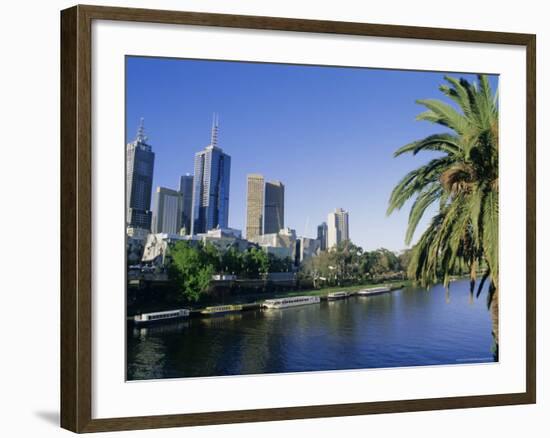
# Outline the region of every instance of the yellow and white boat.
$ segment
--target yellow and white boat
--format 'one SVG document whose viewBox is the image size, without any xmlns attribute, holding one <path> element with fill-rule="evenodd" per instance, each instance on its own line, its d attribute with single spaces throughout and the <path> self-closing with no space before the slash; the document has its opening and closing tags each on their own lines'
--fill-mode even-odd
<svg viewBox="0 0 550 438">
<path fill-rule="evenodd" d="M 201 314 L 208 315 L 214 315 L 232 312 L 237 312 L 242 310 L 243 309 L 242 305 L 221 305 L 217 306 L 211 306 L 204 308 L 201 312 Z"/>
</svg>

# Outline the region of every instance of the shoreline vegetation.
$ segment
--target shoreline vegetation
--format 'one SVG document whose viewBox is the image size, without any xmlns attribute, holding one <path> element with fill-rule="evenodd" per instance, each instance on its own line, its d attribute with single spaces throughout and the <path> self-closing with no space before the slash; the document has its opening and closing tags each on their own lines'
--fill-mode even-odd
<svg viewBox="0 0 550 438">
<path fill-rule="evenodd" d="M 413 285 L 412 280 L 401 280 L 392 282 L 366 283 L 358 285 L 344 286 L 333 286 L 317 289 L 297 289 L 285 291 L 279 291 L 255 293 L 232 295 L 228 295 L 224 300 L 208 302 L 208 306 L 229 305 L 237 304 L 260 305 L 264 300 L 299 296 L 320 296 L 322 300 L 327 299 L 328 294 L 333 292 L 344 291 L 355 293 L 360 290 L 381 287 L 387 287 L 391 292 L 405 288 Z M 144 313 L 173 310 L 173 307 L 168 308 L 165 304 L 160 306 L 152 304 L 141 308 L 139 313 Z M 184 306 L 192 311 L 192 315 L 196 316 L 206 307 L 204 303 L 189 304 L 189 303 Z M 127 316 L 129 320 L 133 319 L 134 314 L 139 314 L 129 312 Z M 246 307 L 242 310 L 248 310 Z"/>
<path fill-rule="evenodd" d="M 314 257 L 310 257 L 299 264 L 289 258 L 280 259 L 256 247 L 241 251 L 233 247 L 220 249 L 210 243 L 191 244 L 179 241 L 169 246 L 164 267 L 147 279 L 129 281 L 127 299 L 127 315 L 183 308 L 194 309 L 200 307 L 229 304 L 243 304 L 266 299 L 304 295 L 322 295 L 341 290 L 352 292 L 365 288 L 400 284 L 411 284 L 406 279 L 409 251 L 398 254 L 384 248 L 368 252 L 349 241 L 344 241 L 329 250 L 322 251 Z"/>
</svg>

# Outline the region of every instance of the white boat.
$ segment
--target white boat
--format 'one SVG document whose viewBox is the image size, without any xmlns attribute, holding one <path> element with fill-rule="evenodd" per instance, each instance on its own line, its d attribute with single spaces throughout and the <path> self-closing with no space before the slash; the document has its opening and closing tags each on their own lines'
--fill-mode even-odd
<svg viewBox="0 0 550 438">
<path fill-rule="evenodd" d="M 188 317 L 190 315 L 190 311 L 187 309 L 174 309 L 176 310 L 171 310 L 159 312 L 145 313 L 138 315 L 134 315 L 134 321 L 136 325 L 142 325 L 154 323 L 163 321 L 172 320 Z"/>
<path fill-rule="evenodd" d="M 338 292 L 333 292 L 328 294 L 327 297 L 328 300 L 333 300 L 344 299 L 350 296 L 351 294 L 350 292 L 346 291 L 336 291 Z"/>
<path fill-rule="evenodd" d="M 291 297 L 276 299 L 268 299 L 263 302 L 263 307 L 277 309 L 297 306 L 320 303 L 320 296 L 297 296 L 295 297 Z"/>
<path fill-rule="evenodd" d="M 374 288 L 363 289 L 357 292 L 358 297 L 359 296 L 367 296 L 380 294 L 392 291 L 389 287 L 376 287 Z"/>
</svg>

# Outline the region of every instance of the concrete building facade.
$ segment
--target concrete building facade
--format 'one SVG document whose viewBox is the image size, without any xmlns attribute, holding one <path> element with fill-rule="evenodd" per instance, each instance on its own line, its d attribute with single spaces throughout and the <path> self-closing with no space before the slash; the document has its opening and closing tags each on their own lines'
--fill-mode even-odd
<svg viewBox="0 0 550 438">
<path fill-rule="evenodd" d="M 181 226 L 182 197 L 180 192 L 172 189 L 161 187 L 157 187 L 154 198 L 153 227 L 153 233 L 162 233 L 175 234 L 179 233 Z"/>
<path fill-rule="evenodd" d="M 251 174 L 247 176 L 247 203 L 246 226 L 246 238 L 250 240 L 258 237 L 263 234 L 264 208 L 265 180 L 263 176 L 258 174 Z"/>
<path fill-rule="evenodd" d="M 328 214 L 327 227 L 327 249 L 337 246 L 341 242 L 349 240 L 349 216 L 348 212 L 338 207 L 335 211 Z"/>
</svg>

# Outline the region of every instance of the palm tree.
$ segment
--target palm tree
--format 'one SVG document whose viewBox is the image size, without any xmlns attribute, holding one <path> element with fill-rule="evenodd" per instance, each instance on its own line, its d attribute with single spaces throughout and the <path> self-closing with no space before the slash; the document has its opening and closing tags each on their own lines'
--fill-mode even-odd
<svg viewBox="0 0 550 438">
<path fill-rule="evenodd" d="M 445 77 L 448 84 L 438 88 L 457 105 L 454 106 L 435 99 L 416 101 L 428 109 L 416 118 L 447 127 L 447 132 L 436 134 L 403 146 L 394 153 L 396 157 L 409 152 L 415 155 L 421 151 L 432 151 L 442 154 L 409 173 L 395 186 L 389 201 L 388 214 L 402 207 L 409 199 L 414 199 L 410 212 L 405 239 L 406 244 L 410 244 L 418 224 L 430 205 L 437 203 L 438 211 L 413 248 L 408 269 L 408 276 L 426 288 L 440 281 L 448 288 L 451 275 L 468 271 L 470 278 L 470 294 L 474 293 L 478 272 L 483 272 L 477 292 L 478 297 L 487 279 L 489 282 L 488 305 L 491 311 L 493 336 L 495 343 L 495 356 L 498 357 L 499 330 L 498 325 L 498 166 L 498 94 L 492 92 L 486 75 L 478 75 L 478 82 L 471 83 L 465 79 Z"/>
</svg>

